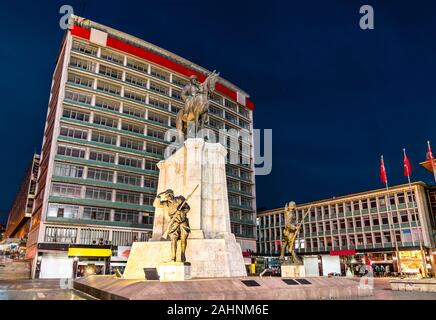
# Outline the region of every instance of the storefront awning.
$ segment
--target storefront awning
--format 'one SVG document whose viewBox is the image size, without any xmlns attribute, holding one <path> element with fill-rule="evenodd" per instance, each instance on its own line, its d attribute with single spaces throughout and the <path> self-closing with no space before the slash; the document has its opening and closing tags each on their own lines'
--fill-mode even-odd
<svg viewBox="0 0 436 320">
<path fill-rule="evenodd" d="M 330 251 L 330 256 L 352 256 L 356 254 L 356 251 L 354 250 L 337 250 L 335 251 Z"/>
<path fill-rule="evenodd" d="M 101 248 L 84 248 L 76 247 L 74 248 L 69 248 L 68 251 L 68 256 L 73 257 L 108 257 L 112 256 L 112 251 L 111 249 Z"/>
</svg>

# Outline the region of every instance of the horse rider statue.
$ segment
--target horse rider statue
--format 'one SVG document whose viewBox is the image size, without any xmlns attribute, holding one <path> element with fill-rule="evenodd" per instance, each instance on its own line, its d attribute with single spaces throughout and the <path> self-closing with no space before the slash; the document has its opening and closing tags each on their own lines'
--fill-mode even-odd
<svg viewBox="0 0 436 320">
<path fill-rule="evenodd" d="M 178 112 L 176 119 L 176 126 L 179 136 L 180 141 L 182 142 L 188 134 L 188 124 L 191 123 L 194 125 L 196 135 L 198 131 L 204 128 L 208 121 L 209 97 L 215 90 L 215 85 L 220 74 L 214 71 L 205 79 L 204 83 L 199 83 L 198 77 L 195 75 L 190 76 L 190 82 L 182 89 L 181 97 L 184 103 L 184 107 Z"/>
</svg>

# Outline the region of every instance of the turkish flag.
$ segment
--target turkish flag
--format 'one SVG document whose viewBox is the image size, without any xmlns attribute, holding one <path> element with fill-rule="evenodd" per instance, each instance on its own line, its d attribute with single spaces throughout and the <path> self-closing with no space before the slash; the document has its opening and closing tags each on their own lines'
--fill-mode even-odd
<svg viewBox="0 0 436 320">
<path fill-rule="evenodd" d="M 386 184 L 387 182 L 387 176 L 385 167 L 384 162 L 383 156 L 381 157 L 380 172 L 380 179 L 382 183 Z"/>
<path fill-rule="evenodd" d="M 409 177 L 412 171 L 412 170 L 410 162 L 406 153 L 404 153 L 404 163 L 403 167 L 404 171 L 404 176 Z"/>
<path fill-rule="evenodd" d="M 434 158 L 432 152 L 431 147 L 429 141 L 428 144 L 428 148 L 426 156 L 427 161 L 433 161 Z"/>
</svg>

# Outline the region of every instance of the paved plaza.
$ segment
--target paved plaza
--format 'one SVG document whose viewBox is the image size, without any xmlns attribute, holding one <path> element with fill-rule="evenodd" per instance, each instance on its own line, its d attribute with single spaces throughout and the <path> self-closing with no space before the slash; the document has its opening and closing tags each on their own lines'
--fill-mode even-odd
<svg viewBox="0 0 436 320">
<path fill-rule="evenodd" d="M 73 289 L 69 289 L 67 284 L 63 283 L 58 279 L 56 280 L 26 280 L 4 281 L 0 281 L 0 300 L 89 300 L 93 298 L 89 296 Z"/>
<path fill-rule="evenodd" d="M 15 281 L 0 281 L 0 300 L 92 300 L 93 298 L 79 291 L 70 288 L 59 280 L 19 280 Z M 375 288 L 373 297 L 362 297 L 358 300 L 436 300 L 436 293 L 416 292 L 400 292 L 390 290 L 389 279 L 385 278 L 376 278 L 374 281 Z M 361 279 L 355 278 L 355 282 Z"/>
</svg>

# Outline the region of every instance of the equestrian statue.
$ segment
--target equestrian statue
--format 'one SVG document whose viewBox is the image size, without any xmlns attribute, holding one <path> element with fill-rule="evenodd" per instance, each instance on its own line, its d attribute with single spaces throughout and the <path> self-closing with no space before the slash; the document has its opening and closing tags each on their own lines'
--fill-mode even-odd
<svg viewBox="0 0 436 320">
<path fill-rule="evenodd" d="M 210 94 L 215 91 L 215 85 L 220 74 L 213 71 L 205 80 L 203 83 L 199 83 L 198 77 L 195 75 L 190 76 L 190 82 L 182 89 L 181 97 L 184 103 L 184 107 L 178 112 L 176 119 L 176 127 L 179 134 L 180 141 L 184 141 L 188 134 L 188 124 L 191 123 L 195 126 L 195 136 L 199 130 L 203 129 L 208 122 L 208 114 Z"/>
</svg>

